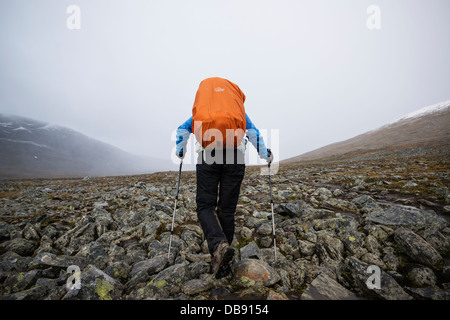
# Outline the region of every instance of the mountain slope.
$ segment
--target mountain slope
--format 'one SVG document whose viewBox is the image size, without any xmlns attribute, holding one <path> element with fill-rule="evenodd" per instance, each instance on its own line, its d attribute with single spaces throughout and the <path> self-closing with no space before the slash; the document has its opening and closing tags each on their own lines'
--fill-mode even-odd
<svg viewBox="0 0 450 320">
<path fill-rule="evenodd" d="M 130 154 L 110 145 L 88 137 L 76 131 L 63 127 L 53 125 L 22 117 L 0 114 L 0 178 L 29 178 L 52 177 L 98 176 L 148 173 L 157 170 L 152 164 L 151 159 L 144 159 Z"/>
<path fill-rule="evenodd" d="M 320 159 L 335 160 L 351 158 L 364 156 L 367 157 L 383 155 L 387 155 L 399 152 L 406 152 L 411 154 L 422 153 L 430 153 L 449 154 L 450 148 L 450 100 L 423 108 L 404 117 L 392 123 L 341 142 L 334 143 L 290 159 L 285 160 L 285 162 L 318 160 Z"/>
</svg>

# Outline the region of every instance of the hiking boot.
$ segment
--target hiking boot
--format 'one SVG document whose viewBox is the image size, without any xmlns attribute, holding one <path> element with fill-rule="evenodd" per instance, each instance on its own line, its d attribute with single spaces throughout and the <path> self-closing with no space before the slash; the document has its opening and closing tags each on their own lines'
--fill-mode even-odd
<svg viewBox="0 0 450 320">
<path fill-rule="evenodd" d="M 227 244 L 227 242 L 221 242 L 217 247 L 214 253 L 212 264 L 212 270 L 214 275 L 217 280 L 226 276 L 230 273 L 232 264 L 234 259 L 235 249 Z"/>
</svg>

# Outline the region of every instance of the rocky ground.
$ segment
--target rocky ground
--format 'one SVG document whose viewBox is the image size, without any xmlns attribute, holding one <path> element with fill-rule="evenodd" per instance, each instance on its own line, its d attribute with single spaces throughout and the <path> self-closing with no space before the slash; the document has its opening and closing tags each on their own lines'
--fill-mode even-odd
<svg viewBox="0 0 450 320">
<path fill-rule="evenodd" d="M 447 158 L 412 158 L 408 159 L 325 163 L 282 164 L 278 173 L 272 176 L 275 210 L 277 262 L 274 258 L 268 176 L 260 175 L 260 168 L 247 168 L 236 215 L 235 245 L 237 250 L 233 271 L 226 279 L 214 280 L 210 272 L 210 258 L 195 212 L 195 172 L 183 172 L 181 193 L 176 216 L 172 253 L 169 260 L 167 256 L 177 177 L 177 171 L 138 176 L 51 180 L 13 180 L 0 182 L 0 298 L 8 299 L 256 299 L 450 299 L 450 266 L 449 261 L 450 237 L 449 220 L 450 216 L 449 163 Z"/>
</svg>

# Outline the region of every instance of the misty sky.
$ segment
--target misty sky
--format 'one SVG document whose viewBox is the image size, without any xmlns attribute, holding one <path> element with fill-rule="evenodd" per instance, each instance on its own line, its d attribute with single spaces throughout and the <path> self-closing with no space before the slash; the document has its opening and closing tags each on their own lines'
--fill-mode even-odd
<svg viewBox="0 0 450 320">
<path fill-rule="evenodd" d="M 68 127 L 132 153 L 170 159 L 174 144 L 173 131 L 191 115 L 195 94 L 201 80 L 214 76 L 224 77 L 238 84 L 247 97 L 245 105 L 247 113 L 259 129 L 279 133 L 279 141 L 268 141 L 268 145 L 277 151 L 277 159 L 284 159 L 304 153 L 331 143 L 347 139 L 398 119 L 411 112 L 426 106 L 450 99 L 450 0 L 347 0 L 237 1 L 99 0 L 1 0 L 0 8 L 0 113 L 15 114 Z M 72 16 L 66 10 L 71 4 L 80 7 L 80 29 L 68 29 L 67 20 Z M 374 24 L 373 12 L 366 12 L 370 4 L 379 7 L 380 29 L 370 30 L 367 25 L 368 18 Z"/>
</svg>

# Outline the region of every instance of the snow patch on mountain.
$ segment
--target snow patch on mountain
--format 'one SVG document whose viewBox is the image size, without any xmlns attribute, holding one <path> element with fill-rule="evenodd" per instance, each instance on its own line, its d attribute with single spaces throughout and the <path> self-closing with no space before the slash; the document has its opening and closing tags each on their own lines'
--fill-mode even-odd
<svg viewBox="0 0 450 320">
<path fill-rule="evenodd" d="M 18 127 L 12 130 L 15 131 L 20 131 L 21 130 L 26 131 L 30 133 L 33 133 L 28 129 L 27 129 L 22 126 Z"/>
<path fill-rule="evenodd" d="M 45 148 L 52 149 L 51 147 L 46 145 L 37 143 L 32 141 L 18 140 L 13 139 L 3 138 L 0 137 L 0 141 L 1 140 L 14 143 L 28 144 L 39 147 Z"/>
<path fill-rule="evenodd" d="M 450 107 L 450 100 L 442 102 L 428 106 L 427 106 L 416 111 L 410 113 L 399 120 L 403 120 L 415 118 L 428 115 L 429 114 L 436 112 L 443 111 L 448 108 Z"/>
<path fill-rule="evenodd" d="M 56 125 L 52 124 L 49 123 L 41 127 L 37 127 L 36 129 L 41 130 L 54 130 L 60 128 Z"/>
</svg>

